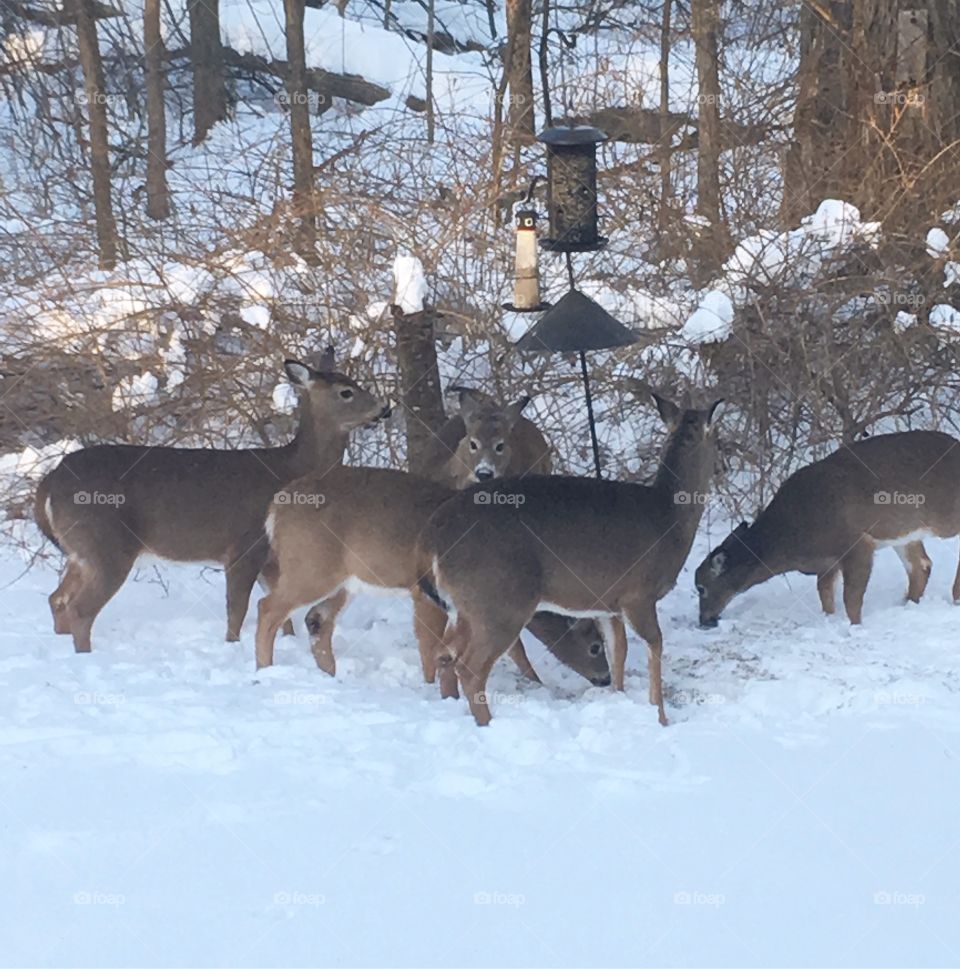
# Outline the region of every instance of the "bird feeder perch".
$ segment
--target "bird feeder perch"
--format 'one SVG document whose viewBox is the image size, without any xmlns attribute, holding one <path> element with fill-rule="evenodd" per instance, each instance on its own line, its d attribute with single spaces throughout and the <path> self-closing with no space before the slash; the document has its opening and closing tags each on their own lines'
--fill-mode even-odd
<svg viewBox="0 0 960 969">
<path fill-rule="evenodd" d="M 547 147 L 547 200 L 551 235 L 541 243 L 546 250 L 568 253 L 594 251 L 603 248 L 608 240 L 598 235 L 597 180 L 597 145 L 607 140 L 607 136 L 596 128 L 585 126 L 570 126 L 546 129 L 537 137 Z"/>
</svg>

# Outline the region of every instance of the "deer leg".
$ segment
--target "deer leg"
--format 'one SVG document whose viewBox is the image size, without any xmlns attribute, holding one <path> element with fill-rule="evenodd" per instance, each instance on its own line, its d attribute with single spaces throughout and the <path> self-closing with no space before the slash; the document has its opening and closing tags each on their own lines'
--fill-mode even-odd
<svg viewBox="0 0 960 969">
<path fill-rule="evenodd" d="M 524 677 L 536 683 L 542 683 L 542 682 L 532 665 L 526 653 L 521 639 L 518 637 L 515 642 L 508 651 L 508 654 L 519 670 Z"/>
<path fill-rule="evenodd" d="M 54 623 L 55 634 L 71 634 L 74 616 L 73 603 L 78 592 L 83 586 L 82 564 L 80 559 L 75 557 L 68 557 L 66 569 L 58 587 L 50 596 L 48 600 Z"/>
<path fill-rule="evenodd" d="M 446 612 L 417 588 L 413 589 L 412 595 L 414 611 L 414 624 L 424 681 L 432 685 L 436 680 L 438 663 L 443 647 L 444 634 L 448 620 Z"/>
<path fill-rule="evenodd" d="M 110 559 L 103 557 L 86 559 L 76 582 L 77 588 L 66 611 L 70 618 L 70 631 L 73 635 L 75 651 L 79 653 L 91 652 L 91 632 L 94 621 L 104 606 L 116 593 L 124 583 L 136 559 L 136 552 L 120 548 L 112 549 Z"/>
<path fill-rule="evenodd" d="M 952 596 L 955 603 L 960 602 L 960 562 L 958 562 L 958 566 L 952 590 Z"/>
<path fill-rule="evenodd" d="M 908 579 L 907 600 L 918 604 L 925 591 L 932 569 L 932 563 L 926 553 L 923 542 L 909 542 L 904 546 L 896 546 L 896 551 L 901 560 L 907 573 Z"/>
<path fill-rule="evenodd" d="M 441 699 L 458 699 L 460 695 L 456 667 L 456 657 L 465 651 L 470 639 L 470 631 L 469 626 L 465 619 L 459 617 L 456 622 L 448 624 L 437 658 Z"/>
<path fill-rule="evenodd" d="M 628 647 L 625 629 L 622 618 L 618 616 L 612 616 L 604 628 L 605 635 L 609 634 L 612 664 L 611 662 L 611 680 L 614 690 L 623 692 L 625 688 L 625 665 Z"/>
<path fill-rule="evenodd" d="M 841 564 L 843 583 L 843 597 L 846 613 L 851 624 L 861 624 L 862 608 L 864 596 L 871 575 L 874 550 L 873 543 L 863 536 L 857 543 L 844 557 Z"/>
<path fill-rule="evenodd" d="M 332 638 L 338 616 L 347 603 L 349 597 L 346 590 L 342 589 L 331 597 L 313 606 L 307 616 L 307 628 L 310 635 L 311 650 L 318 667 L 330 676 L 334 676 L 336 671 L 335 658 L 332 646 Z"/>
<path fill-rule="evenodd" d="M 278 566 L 274 557 L 270 555 L 262 567 L 258 582 L 265 592 L 270 592 L 275 588 L 279 578 L 279 571 Z M 286 637 L 295 635 L 295 631 L 293 625 L 292 620 L 288 618 L 284 623 L 282 627 L 282 635 Z"/>
<path fill-rule="evenodd" d="M 297 605 L 284 599 L 275 590 L 259 600 L 255 650 L 256 658 L 256 666 L 258 670 L 273 664 L 275 638 L 283 622 Z"/>
<path fill-rule="evenodd" d="M 836 608 L 836 584 L 840 571 L 839 565 L 835 564 L 826 571 L 817 575 L 817 590 L 823 612 L 828 615 L 834 615 Z"/>
<path fill-rule="evenodd" d="M 239 642 L 241 629 L 248 608 L 251 592 L 261 570 L 262 560 L 254 548 L 247 547 L 238 557 L 227 563 L 225 570 L 226 582 L 227 624 L 226 642 Z"/>
<path fill-rule="evenodd" d="M 461 687 L 468 701 L 471 711 L 478 726 L 488 725 L 491 719 L 486 693 L 488 677 L 496 661 L 518 638 L 523 628 L 532 616 L 535 610 L 532 606 L 527 613 L 519 617 L 519 621 L 511 622 L 509 618 L 499 618 L 494 621 L 471 621 L 469 625 L 469 640 L 465 650 L 457 655 L 456 668 Z"/>
<path fill-rule="evenodd" d="M 655 601 L 650 600 L 628 605 L 624 610 L 628 620 L 635 631 L 646 641 L 648 649 L 649 699 L 651 704 L 657 706 L 660 725 L 668 725 L 664 708 L 662 684 L 662 634 L 658 620 Z"/>
</svg>

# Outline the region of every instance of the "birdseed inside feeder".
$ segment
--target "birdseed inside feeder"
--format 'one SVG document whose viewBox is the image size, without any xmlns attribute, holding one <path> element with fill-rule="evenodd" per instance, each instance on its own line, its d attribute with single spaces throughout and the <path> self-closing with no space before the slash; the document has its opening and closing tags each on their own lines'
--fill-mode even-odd
<svg viewBox="0 0 960 969">
<path fill-rule="evenodd" d="M 547 146 L 547 199 L 551 236 L 541 242 L 545 249 L 560 252 L 580 252 L 597 250 L 606 245 L 607 239 L 598 235 L 597 184 L 597 145 L 608 139 L 602 131 L 588 126 L 568 126 L 547 129 L 538 136 L 538 140 Z"/>
</svg>

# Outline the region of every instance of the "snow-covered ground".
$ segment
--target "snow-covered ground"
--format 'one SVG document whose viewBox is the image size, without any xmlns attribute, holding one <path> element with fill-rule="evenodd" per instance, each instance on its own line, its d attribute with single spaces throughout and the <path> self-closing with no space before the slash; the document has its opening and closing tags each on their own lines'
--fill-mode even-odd
<svg viewBox="0 0 960 969">
<path fill-rule="evenodd" d="M 420 680 L 407 602 L 359 598 L 344 615 L 335 642 L 339 668 L 336 680 L 317 672 L 304 640 L 281 642 L 276 668 L 254 675 L 251 616 L 241 645 L 223 643 L 223 577 L 189 567 L 143 568 L 101 615 L 91 655 L 75 656 L 68 638 L 53 635 L 45 599 L 56 583 L 53 571 L 0 555 L 4 641 L 0 659 L 0 855 L 6 891 L 0 915 L 0 964 L 20 966 L 939 966 L 960 964 L 957 800 L 960 795 L 959 610 L 948 600 L 957 558 L 955 543 L 931 543 L 935 571 L 924 603 L 902 606 L 903 574 L 892 550 L 879 554 L 861 629 L 820 616 L 812 579 L 795 575 L 760 586 L 732 604 L 719 630 L 700 631 L 689 570 L 661 606 L 671 727 L 662 729 L 647 702 L 643 647 L 632 641 L 627 695 L 590 687 L 531 647 L 547 686 L 529 686 L 504 661 L 491 679 L 495 720 L 489 729 L 476 729 L 463 702 L 442 702 Z M 702 528 L 698 554 L 724 533 Z"/>
</svg>

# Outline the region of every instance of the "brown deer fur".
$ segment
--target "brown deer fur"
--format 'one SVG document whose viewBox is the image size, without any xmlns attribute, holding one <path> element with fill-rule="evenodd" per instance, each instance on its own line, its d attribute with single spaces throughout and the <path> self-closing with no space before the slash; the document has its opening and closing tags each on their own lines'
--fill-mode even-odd
<svg viewBox="0 0 960 969">
<path fill-rule="evenodd" d="M 268 549 L 263 528 L 270 499 L 282 484 L 314 468 L 324 472 L 340 463 L 349 430 L 377 419 L 387 408 L 343 373 L 317 371 L 298 361 L 286 361 L 285 371 L 301 393 L 299 426 L 293 440 L 281 447 L 226 450 L 100 444 L 70 453 L 39 485 L 35 502 L 36 519 L 42 531 L 67 555 L 65 576 L 49 600 L 57 633 L 72 634 L 77 652 L 90 651 L 92 625 L 99 612 L 122 585 L 137 558 L 144 553 L 175 561 L 218 562 L 225 567 L 227 590 L 227 640 L 237 641 L 253 585 L 264 566 Z"/>
<path fill-rule="evenodd" d="M 842 575 L 844 607 L 851 624 L 861 623 L 863 599 L 872 568 L 874 549 L 886 545 L 895 547 L 909 573 L 908 598 L 919 602 L 930 575 L 930 561 L 919 538 L 950 537 L 960 534 L 960 441 L 941 432 L 913 431 L 875 436 L 849 445 L 791 475 L 751 526 L 744 522 L 702 561 L 696 572 L 702 626 L 715 626 L 728 602 L 737 595 L 775 575 L 796 571 L 816 575 L 823 612 L 834 613 L 836 579 Z M 953 585 L 953 599 L 960 599 L 960 566 Z"/>
<path fill-rule="evenodd" d="M 660 722 L 666 724 L 661 681 L 662 638 L 655 605 L 673 586 L 693 541 L 717 457 L 712 422 L 715 409 L 682 411 L 669 401 L 653 396 L 670 431 L 654 485 L 564 477 L 509 478 L 463 491 L 440 507 L 421 534 L 419 561 L 431 569 L 434 593 L 449 605 L 456 618 L 445 637 L 444 666 L 453 666 L 478 725 L 491 720 L 484 690 L 493 663 L 514 642 L 519 631 L 538 608 L 614 621 L 613 680 L 615 688 L 623 690 L 627 643 L 621 620 L 625 617 L 647 643 L 651 702 L 658 707 Z M 479 493 L 490 500 L 477 501 Z"/>
</svg>

